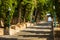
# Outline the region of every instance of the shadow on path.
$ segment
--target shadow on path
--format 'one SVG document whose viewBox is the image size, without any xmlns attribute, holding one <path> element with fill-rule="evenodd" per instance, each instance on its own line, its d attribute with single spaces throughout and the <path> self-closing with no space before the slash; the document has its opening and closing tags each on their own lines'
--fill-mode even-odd
<svg viewBox="0 0 60 40">
<path fill-rule="evenodd" d="M 49 22 L 45 23 L 40 23 L 36 25 L 38 26 L 51 26 L 51 23 L 47 23 Z"/>
<path fill-rule="evenodd" d="M 0 37 L 0 40 L 17 40 L 17 38 L 4 38 Z"/>
</svg>

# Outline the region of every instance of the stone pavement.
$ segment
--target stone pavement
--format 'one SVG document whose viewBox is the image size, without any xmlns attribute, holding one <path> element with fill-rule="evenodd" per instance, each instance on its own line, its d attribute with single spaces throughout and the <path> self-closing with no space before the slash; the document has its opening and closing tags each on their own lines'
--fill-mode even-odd
<svg viewBox="0 0 60 40">
<path fill-rule="evenodd" d="M 41 22 L 41 23 L 34 26 L 28 27 L 27 28 L 22 30 L 15 35 L 9 36 L 11 35 L 8 35 L 0 36 L 0 40 L 53 40 L 52 29 L 51 31 L 52 28 L 50 27 L 52 26 L 47 23 L 45 23 Z M 57 38 L 55 38 L 55 40 L 60 40 Z"/>
</svg>

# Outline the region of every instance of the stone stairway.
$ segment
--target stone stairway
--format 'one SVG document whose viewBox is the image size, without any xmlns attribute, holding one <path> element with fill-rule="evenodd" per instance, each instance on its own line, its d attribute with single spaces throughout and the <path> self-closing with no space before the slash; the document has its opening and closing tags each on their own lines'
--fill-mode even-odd
<svg viewBox="0 0 60 40">
<path fill-rule="evenodd" d="M 52 29 L 51 25 L 49 25 L 47 24 L 46 26 L 46 22 L 44 26 L 44 24 L 39 24 L 33 27 L 27 27 L 27 28 L 22 30 L 18 33 L 17 34 L 16 36 L 1 36 L 0 40 L 53 40 L 52 36 L 53 38 L 52 33 Z"/>
<path fill-rule="evenodd" d="M 53 40 L 52 28 L 51 25 L 46 25 L 42 24 L 44 25 L 38 24 L 40 25 L 37 25 L 33 27 L 28 27 L 25 29 L 23 29 L 19 34 L 18 32 L 18 36 L 23 36 L 25 39 L 25 37 L 30 38 L 28 37 L 33 38 L 30 40 L 32 40 L 36 38 L 36 40 L 49 40 Z M 44 38 L 45 38 L 46 39 L 44 39 Z"/>
</svg>

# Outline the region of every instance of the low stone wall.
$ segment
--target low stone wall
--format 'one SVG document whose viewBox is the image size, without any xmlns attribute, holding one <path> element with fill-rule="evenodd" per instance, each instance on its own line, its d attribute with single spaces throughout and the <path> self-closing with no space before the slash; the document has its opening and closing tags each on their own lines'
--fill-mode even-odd
<svg viewBox="0 0 60 40">
<path fill-rule="evenodd" d="M 27 27 L 34 26 L 34 24 L 32 23 L 26 22 L 28 23 L 20 23 L 22 24 L 19 23 L 15 25 L 11 25 L 10 28 L 10 32 L 9 30 L 10 34 L 10 35 L 14 35 Z"/>
<path fill-rule="evenodd" d="M 25 23 L 20 23 L 22 24 L 18 23 L 15 25 L 11 25 L 9 29 L 9 33 L 10 35 L 14 35 L 21 31 L 22 30 L 28 27 L 33 26 L 35 25 L 32 23 L 27 22 Z M 0 35 L 4 35 L 4 28 L 0 28 Z"/>
</svg>

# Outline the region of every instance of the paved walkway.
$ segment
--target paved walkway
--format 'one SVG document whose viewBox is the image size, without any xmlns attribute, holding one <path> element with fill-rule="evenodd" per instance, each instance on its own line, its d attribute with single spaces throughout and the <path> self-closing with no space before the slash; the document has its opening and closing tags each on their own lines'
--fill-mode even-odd
<svg viewBox="0 0 60 40">
<path fill-rule="evenodd" d="M 35 25 L 37 26 L 29 27 L 25 28 L 27 29 L 22 30 L 14 36 L 4 35 L 5 36 L 0 36 L 0 40 L 53 40 L 52 35 L 52 30 L 50 29 L 52 29 L 51 25 L 45 22 L 46 23 L 40 22 L 42 23 Z M 54 40 L 58 40 L 60 39 L 56 39 Z"/>
</svg>

